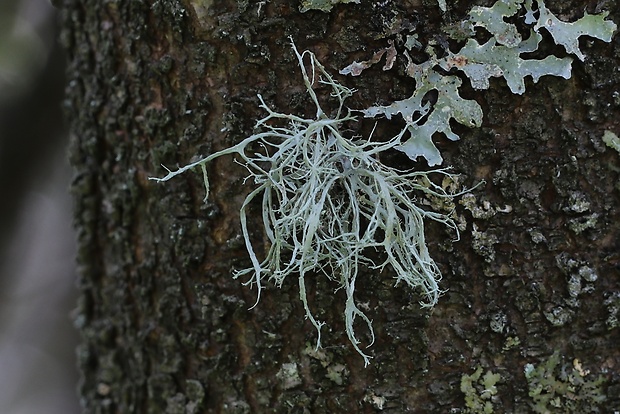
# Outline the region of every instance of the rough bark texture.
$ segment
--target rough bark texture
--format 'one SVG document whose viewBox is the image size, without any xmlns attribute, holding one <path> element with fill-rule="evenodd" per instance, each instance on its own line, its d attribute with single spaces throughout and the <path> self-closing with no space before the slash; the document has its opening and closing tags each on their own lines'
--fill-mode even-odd
<svg viewBox="0 0 620 414">
<path fill-rule="evenodd" d="M 230 276 L 232 268 L 249 265 L 238 222 L 238 210 L 252 183 L 243 184 L 244 169 L 225 157 L 209 165 L 213 193 L 205 205 L 200 175 L 191 173 L 159 186 L 146 178 L 162 174 L 161 163 L 171 168 L 235 143 L 250 133 L 256 119 L 264 115 L 257 109 L 257 92 L 282 112 L 312 114 L 287 36 L 292 36 L 300 49 L 311 49 L 333 73 L 355 60 L 366 59 L 395 36 L 415 29 L 423 42 L 443 40 L 437 1 L 372 1 L 336 6 L 330 13 L 298 11 L 298 1 L 190 0 L 125 1 L 65 0 L 60 4 L 69 63 L 66 108 L 72 127 L 73 192 L 76 202 L 75 221 L 79 240 L 80 298 L 76 320 L 84 341 L 77 354 L 83 377 L 80 390 L 86 413 L 394 412 L 465 412 L 466 395 L 460 389 L 462 380 L 479 368 L 501 375 L 492 404 L 497 412 L 529 412 L 534 401 L 527 393 L 536 385 L 524 376 L 524 365 L 545 366 L 556 349 L 561 359 L 556 386 L 561 387 L 560 369 L 576 364 L 592 371 L 585 382 L 602 375 L 606 382 L 592 387 L 608 398 L 599 405 L 604 413 L 620 409 L 620 363 L 618 318 L 620 305 L 619 154 L 602 144 L 604 130 L 620 133 L 620 38 L 610 44 L 587 40 L 580 42 L 589 60 L 574 63 L 572 80 L 544 78 L 521 96 L 511 95 L 503 80 L 493 81 L 489 92 L 465 92 L 484 106 L 486 116 L 481 130 L 462 129 L 459 143 L 438 139 L 445 159 L 470 185 L 486 180 L 456 211 L 468 225 L 457 244 L 442 227 L 429 225 L 427 235 L 433 256 L 442 269 L 445 294 L 432 312 L 420 310 L 416 293 L 401 286 L 394 288 L 390 271 L 362 273 L 357 297 L 373 320 L 378 340 L 370 350 L 375 359 L 367 369 L 346 338 L 341 317 L 345 294 L 320 278 L 313 282 L 310 303 L 318 318 L 327 322 L 322 350 L 314 351 L 316 332 L 304 316 L 295 281 L 267 290 L 254 309 L 255 293 Z M 399 69 L 383 73 L 379 65 L 358 78 L 342 78 L 342 82 L 359 90 L 350 105 L 361 107 L 408 96 L 413 87 Z M 567 21 L 583 14 L 582 0 L 547 5 Z M 455 1 L 447 20 L 463 19 L 471 2 Z M 620 3 L 609 1 L 604 4 L 614 22 L 620 23 Z M 473 383 L 480 388 L 469 393 L 470 405 L 489 384 Z M 596 271 L 598 280 L 588 283 L 579 273 Z M 265 238 L 257 225 L 252 236 L 259 245 Z M 566 399 L 588 398 L 581 387 Z M 378 132 L 390 133 L 390 126 L 382 122 Z M 587 2 L 592 13 L 597 2 Z"/>
</svg>

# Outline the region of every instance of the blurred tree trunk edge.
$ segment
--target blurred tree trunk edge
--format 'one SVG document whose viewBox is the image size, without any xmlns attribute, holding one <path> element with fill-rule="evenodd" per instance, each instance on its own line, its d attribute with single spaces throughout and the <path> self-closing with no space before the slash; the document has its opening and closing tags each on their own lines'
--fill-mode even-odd
<svg viewBox="0 0 620 414">
<path fill-rule="evenodd" d="M 306 275 L 308 304 L 316 319 L 324 322 L 320 349 L 316 349 L 317 331 L 306 317 L 296 277 L 286 279 L 280 288 L 267 283 L 255 308 L 257 290 L 232 277 L 234 271 L 251 265 L 241 231 L 239 210 L 246 195 L 257 187 L 231 155 L 207 164 L 212 191 L 205 203 L 201 171 L 189 172 L 162 184 L 147 179 L 184 165 L 235 144 L 253 133 L 256 121 L 266 116 L 257 94 L 275 111 L 307 117 L 315 116 L 289 36 L 301 51 L 309 49 L 339 82 L 357 91 L 346 103 L 353 109 L 387 104 L 410 97 L 416 83 L 406 74 L 405 46 L 419 41 L 424 48 L 408 52 L 415 63 L 422 63 L 429 43 L 438 51 L 457 47 L 454 23 L 464 19 L 473 4 L 489 6 L 492 1 L 449 2 L 446 14 L 430 0 L 361 1 L 357 4 L 329 4 L 331 11 L 299 10 L 320 1 L 168 0 L 126 1 L 58 0 L 62 27 L 61 41 L 68 57 L 65 111 L 70 124 L 80 293 L 75 322 L 83 338 L 77 354 L 82 377 L 79 388 L 83 409 L 89 413 L 198 413 L 543 412 L 612 412 L 620 410 L 620 209 L 620 154 L 605 143 L 620 135 L 620 42 L 616 36 L 608 43 L 584 36 L 579 40 L 586 61 L 573 58 L 571 79 L 544 75 L 536 84 L 528 77 L 523 95 L 512 94 L 503 78 L 491 79 L 490 89 L 478 91 L 463 76 L 462 96 L 477 101 L 484 110 L 482 127 L 470 129 L 457 123 L 449 125 L 462 139 L 453 142 L 438 134 L 433 139 L 463 189 L 483 183 L 450 205 L 461 236 L 429 219 L 425 224 L 426 244 L 442 275 L 439 287 L 445 291 L 434 308 L 420 308 L 420 292 L 394 280 L 394 270 L 360 267 L 355 293 L 356 303 L 372 321 L 376 337 L 372 347 L 363 320 L 354 322 L 361 349 L 372 357 L 368 367 L 347 338 L 343 314 L 348 293 L 320 272 Z M 401 117 L 347 123 L 347 135 L 367 137 L 376 125 L 373 139 L 387 139 L 404 126 Z M 249 236 L 260 260 L 269 249 L 259 202 L 248 207 Z M 399 53 L 392 68 L 385 67 L 391 51 L 357 77 L 337 74 L 354 61 L 367 61 L 393 43 Z M 584 15 L 584 1 L 572 0 L 546 6 L 564 21 L 575 21 Z M 413 162 L 395 150 L 380 161 L 401 168 L 428 169 L 424 159 Z M 608 19 L 620 23 L 620 3 L 585 1 L 589 14 L 609 10 Z M 534 57 L 568 55 L 546 35 Z M 336 108 L 327 86 L 314 85 L 327 114 Z M 442 202 L 420 193 L 418 201 L 428 212 L 443 208 Z M 385 260 L 381 252 L 367 251 L 377 264 Z"/>
</svg>

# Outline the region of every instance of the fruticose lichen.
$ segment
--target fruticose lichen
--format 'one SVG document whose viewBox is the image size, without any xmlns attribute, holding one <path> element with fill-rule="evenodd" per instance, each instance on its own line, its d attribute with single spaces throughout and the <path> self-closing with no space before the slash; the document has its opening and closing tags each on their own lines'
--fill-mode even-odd
<svg viewBox="0 0 620 414">
<path fill-rule="evenodd" d="M 406 74 L 414 79 L 416 87 L 411 97 L 388 105 L 371 107 L 363 111 L 366 117 L 385 116 L 388 120 L 399 114 L 406 121 L 398 148 L 414 160 L 420 156 L 424 157 L 430 166 L 440 165 L 444 160 L 432 140 L 434 133 L 441 133 L 451 140 L 458 140 L 459 136 L 451 130 L 451 119 L 467 127 L 479 127 L 482 122 L 482 109 L 476 101 L 462 98 L 458 92 L 463 80 L 452 71 L 461 71 L 469 80 L 474 89 L 489 89 L 491 77 L 503 77 L 513 94 L 525 93 L 525 77 L 530 76 L 535 83 L 544 75 L 560 76 L 566 79 L 570 78 L 572 58 L 568 57 L 559 58 L 551 55 L 541 59 L 529 59 L 526 54 L 536 51 L 543 37 L 540 32 L 544 28 L 551 36 L 556 44 L 563 46 L 567 53 L 576 55 L 582 61 L 586 58 L 579 48 L 579 38 L 584 35 L 610 42 L 617 25 L 605 19 L 609 13 L 591 15 L 586 13 L 582 18 L 572 23 L 562 22 L 547 9 L 543 0 L 538 0 L 535 8 L 532 0 L 500 0 L 490 7 L 473 7 L 469 14 L 469 19 L 456 25 L 461 28 L 459 33 L 468 33 L 469 37 L 463 47 L 455 53 L 446 49 L 441 57 L 437 56 L 436 47 L 426 47 L 427 60 L 419 64 L 415 63 L 406 49 L 401 53 L 407 59 Z M 364 70 L 380 60 L 375 58 L 361 63 L 354 62 L 339 73 L 357 76 Z M 515 19 L 519 12 L 523 13 L 524 23 L 530 27 L 529 36 L 524 39 L 514 24 L 505 19 Z M 487 30 L 493 37 L 481 45 L 475 37 L 474 27 L 481 27 Z M 428 98 L 430 91 L 438 96 L 433 104 Z M 393 63 L 396 53 L 387 59 L 390 68 Z"/>
<path fill-rule="evenodd" d="M 345 106 L 345 101 L 354 91 L 335 81 L 310 51 L 300 52 L 293 46 L 307 91 L 316 109 L 316 115 L 310 118 L 280 113 L 270 109 L 259 94 L 260 106 L 268 115 L 257 122 L 257 129 L 262 130 L 231 147 L 217 152 L 155 180 L 166 181 L 190 169 L 202 169 L 207 198 L 209 186 L 206 164 L 218 157 L 234 154 L 240 157 L 257 187 L 247 196 L 240 209 L 241 228 L 252 267 L 235 272 L 235 277 L 250 276 L 246 284 L 254 284 L 258 287 L 257 304 L 266 279 L 280 287 L 290 275 L 298 278 L 300 296 L 306 315 L 318 331 L 317 349 L 320 345 L 321 322 L 313 316 L 306 294 L 306 277 L 321 274 L 334 281 L 345 291 L 346 299 L 344 314 L 346 334 L 367 365 L 370 359 L 361 349 L 353 328 L 355 317 L 362 318 L 369 330 L 372 344 L 374 335 L 370 319 L 357 307 L 354 298 L 357 277 L 361 266 L 366 266 L 378 272 L 387 266 L 394 270 L 396 282 L 421 290 L 423 298 L 422 306 L 434 306 L 440 294 L 439 285 L 440 271 L 428 252 L 424 231 L 424 219 L 431 219 L 458 231 L 448 214 L 424 210 L 417 203 L 415 198 L 425 194 L 430 197 L 449 198 L 456 195 L 448 192 L 428 178 L 429 174 L 452 177 L 447 170 L 420 171 L 400 170 L 382 164 L 380 158 L 383 153 L 395 147 L 400 141 L 400 135 L 384 141 L 344 135 L 348 123 L 356 119 Z M 253 202 L 262 202 L 262 221 L 269 244 L 267 256 L 261 261 L 256 254 L 248 231 L 247 212 Z M 322 108 L 314 88 L 321 85 L 327 86 L 337 104 L 337 109 L 331 117 Z M 385 260 L 378 263 L 369 258 L 368 252 L 381 251 Z"/>
</svg>

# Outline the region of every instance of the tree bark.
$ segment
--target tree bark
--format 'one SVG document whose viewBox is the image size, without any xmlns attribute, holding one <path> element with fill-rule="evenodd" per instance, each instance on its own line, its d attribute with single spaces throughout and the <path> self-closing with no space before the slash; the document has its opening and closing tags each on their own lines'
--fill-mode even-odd
<svg viewBox="0 0 620 414">
<path fill-rule="evenodd" d="M 252 184 L 242 182 L 247 172 L 227 156 L 210 164 L 211 194 L 206 203 L 200 174 L 189 173 L 161 185 L 146 179 L 163 173 L 160 163 L 173 168 L 232 145 L 252 133 L 255 121 L 265 115 L 258 107 L 257 93 L 280 112 L 313 115 L 288 37 L 292 37 L 300 50 L 311 49 L 332 73 L 387 46 L 387 40 L 416 31 L 422 43 L 447 41 L 441 30 L 443 22 L 461 21 L 472 4 L 455 1 L 443 21 L 436 1 L 399 1 L 336 5 L 330 12 L 299 12 L 297 1 L 191 0 L 123 1 L 63 0 L 61 6 L 63 41 L 68 54 L 66 111 L 72 129 L 71 161 L 76 172 L 73 182 L 81 296 L 75 318 L 83 339 L 77 357 L 82 374 L 80 392 L 85 413 L 107 413 L 464 412 L 474 398 L 490 402 L 496 412 L 524 413 L 533 409 L 532 380 L 525 377 L 526 364 L 545 366 L 557 350 L 561 368 L 591 370 L 584 383 L 602 374 L 604 382 L 595 387 L 606 399 L 598 404 L 603 413 L 620 409 L 620 365 L 618 316 L 620 307 L 619 155 L 601 141 L 605 130 L 620 134 L 620 41 L 581 40 L 586 62 L 574 61 L 572 79 L 544 77 L 521 95 L 512 95 L 503 80 L 493 80 L 489 91 L 464 90 L 463 94 L 480 102 L 486 112 L 482 129 L 459 128 L 460 142 L 436 139 L 446 163 L 463 175 L 465 185 L 487 182 L 457 204 L 455 213 L 465 225 L 458 243 L 443 227 L 429 223 L 426 232 L 431 254 L 442 270 L 445 293 L 432 311 L 420 309 L 418 292 L 394 284 L 393 273 L 366 269 L 359 277 L 357 299 L 373 320 L 377 341 L 368 351 L 374 358 L 367 368 L 346 337 L 342 315 L 346 294 L 319 276 L 310 282 L 310 307 L 324 321 L 323 348 L 315 351 L 316 331 L 305 318 L 296 280 L 268 287 L 255 308 L 256 292 L 231 277 L 232 269 L 249 266 L 239 224 L 239 209 Z M 358 91 L 349 104 L 361 108 L 408 97 L 414 87 L 398 61 L 393 70 L 384 72 L 378 64 L 358 78 L 338 78 Z M 483 383 L 473 379 L 474 392 L 461 391 L 461 385 L 479 368 L 500 375 L 493 398 L 481 398 Z M 583 14 L 583 2 L 574 0 L 548 6 L 566 21 L 573 21 Z M 611 20 L 620 23 L 620 4 L 605 2 Z M 377 131 L 385 136 L 399 127 L 380 120 Z M 561 400 L 589 401 L 583 386 L 573 395 Z M 252 239 L 265 246 L 265 235 L 251 223 Z M 407 167 L 425 168 L 397 156 L 391 162 Z M 557 386 L 570 383 L 557 368 Z M 258 207 L 249 222 L 260 223 Z M 587 10 L 594 13 L 596 3 L 589 0 Z"/>
</svg>

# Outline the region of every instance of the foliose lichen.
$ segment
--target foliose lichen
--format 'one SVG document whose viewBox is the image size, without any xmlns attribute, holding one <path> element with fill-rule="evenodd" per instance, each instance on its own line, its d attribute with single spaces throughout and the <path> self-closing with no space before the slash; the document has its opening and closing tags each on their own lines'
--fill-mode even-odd
<svg viewBox="0 0 620 414">
<path fill-rule="evenodd" d="M 602 138 L 603 141 L 608 147 L 613 149 L 619 153 L 620 153 L 620 138 L 614 133 L 612 131 L 606 130 L 603 135 Z"/>
<path fill-rule="evenodd" d="M 559 412 L 568 413 L 589 413 L 598 412 L 599 405 L 607 399 L 602 388 L 606 380 L 602 375 L 595 377 L 588 370 L 584 369 L 579 359 L 573 359 L 572 365 L 561 363 L 561 354 L 557 351 L 545 361 L 541 362 L 536 366 L 530 363 L 525 365 L 524 370 L 529 390 L 528 395 L 532 398 L 531 407 L 534 412 L 539 413 Z"/>
<path fill-rule="evenodd" d="M 420 156 L 424 157 L 430 166 L 440 165 L 444 160 L 432 140 L 434 133 L 441 133 L 452 141 L 461 138 L 449 127 L 452 120 L 469 127 L 480 127 L 483 115 L 482 109 L 476 101 L 462 98 L 459 91 L 462 81 L 452 70 L 458 70 L 466 76 L 474 89 L 489 89 L 491 77 L 503 77 L 513 94 L 525 93 L 525 78 L 529 76 L 535 83 L 544 75 L 560 76 L 566 79 L 571 77 L 571 58 L 549 55 L 542 59 L 531 59 L 523 55 L 536 51 L 542 39 L 541 29 L 545 29 L 551 36 L 556 44 L 563 46 L 568 54 L 573 54 L 583 61 L 585 57 L 579 47 L 579 38 L 587 35 L 609 43 L 617 27 L 614 22 L 606 20 L 607 12 L 595 15 L 585 14 L 582 18 L 572 23 L 562 22 L 548 10 L 543 0 L 538 0 L 535 7 L 532 0 L 500 0 L 490 7 L 473 7 L 467 20 L 458 24 L 461 35 L 468 33 L 470 37 L 462 48 L 456 52 L 445 50 L 442 57 L 437 56 L 435 48 L 430 46 L 425 49 L 429 60 L 419 64 L 415 63 L 405 49 L 401 54 L 407 59 L 406 74 L 414 79 L 416 87 L 411 97 L 385 106 L 374 106 L 363 111 L 364 115 L 372 118 L 382 116 L 389 119 L 399 114 L 405 121 L 401 143 L 397 148 L 414 160 Z M 362 71 L 381 59 L 373 59 L 360 63 L 354 62 L 339 73 L 359 76 Z M 530 27 L 529 36 L 524 39 L 515 25 L 506 19 L 514 19 L 519 13 L 523 14 L 525 24 Z M 474 27 L 485 28 L 493 37 L 481 45 L 475 37 Z M 438 95 L 433 105 L 426 98 L 432 90 Z"/>
<path fill-rule="evenodd" d="M 489 370 L 482 376 L 483 369 L 480 365 L 473 374 L 469 375 L 465 374 L 461 377 L 460 390 L 464 394 L 466 406 L 465 413 L 480 414 L 494 414 L 493 397 L 498 393 L 496 385 L 500 380 L 501 376 Z"/>
<path fill-rule="evenodd" d="M 616 329 L 620 327 L 620 293 L 618 290 L 613 292 L 608 292 L 603 304 L 607 307 L 608 315 L 606 319 L 606 323 L 608 330 Z"/>
<path fill-rule="evenodd" d="M 336 4 L 341 3 L 359 3 L 361 0 L 301 0 L 300 10 L 302 13 L 306 12 L 310 10 L 317 10 L 325 12 L 329 12 Z"/>
</svg>

